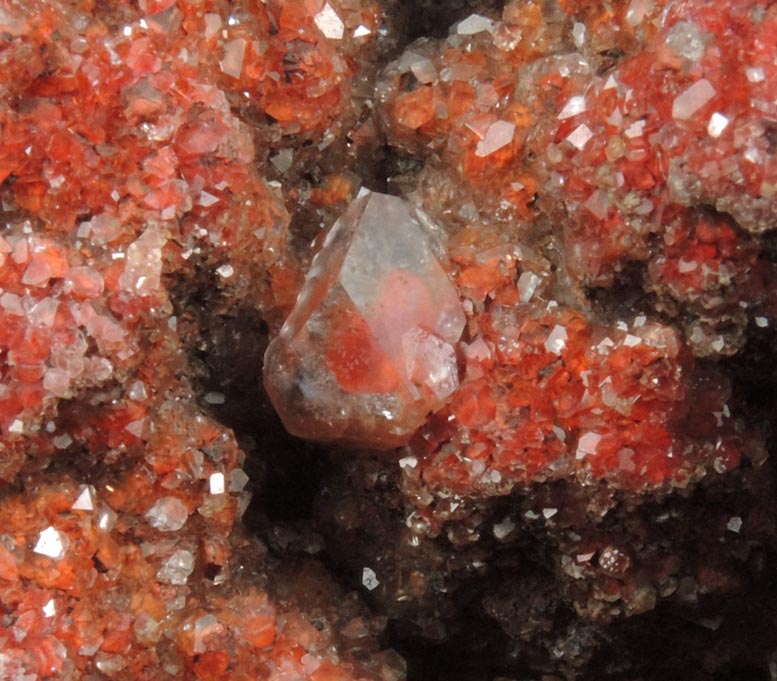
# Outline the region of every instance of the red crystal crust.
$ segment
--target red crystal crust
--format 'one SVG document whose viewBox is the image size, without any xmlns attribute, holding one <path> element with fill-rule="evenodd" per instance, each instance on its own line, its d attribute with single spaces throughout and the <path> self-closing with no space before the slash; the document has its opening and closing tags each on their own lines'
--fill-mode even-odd
<svg viewBox="0 0 777 681">
<path fill-rule="evenodd" d="M 249 500 L 243 455 L 230 431 L 201 412 L 186 377 L 191 373 L 170 292 L 207 274 L 226 311 L 249 304 L 272 321 L 282 317 L 300 279 L 298 263 L 288 247 L 288 218 L 282 197 L 261 175 L 270 150 L 256 143 L 265 135 L 293 133 L 317 143 L 353 119 L 350 90 L 358 59 L 374 39 L 379 15 L 374 4 L 328 2 L 239 3 L 141 0 L 137 4 L 41 1 L 1 3 L 0 10 L 0 428 L 0 596 L 5 612 L 0 628 L 1 678 L 232 679 L 280 679 L 291 675 L 318 680 L 400 678 L 402 665 L 378 650 L 375 625 L 314 566 L 295 575 L 270 560 L 260 542 L 244 538 L 238 522 Z M 324 35 L 319 15 L 326 8 L 344 27 L 339 38 Z M 348 624 L 361 631 L 357 663 L 352 642 L 339 633 Z M 251 128 L 242 121 L 270 115 L 277 124 Z"/>
<path fill-rule="evenodd" d="M 765 2 L 734 2 L 721 6 L 687 0 L 664 9 L 661 3 L 616 3 L 606 8 L 566 2 L 553 9 L 534 3 L 508 3 L 498 22 L 475 16 L 453 27 L 447 40 L 419 40 L 386 69 L 378 89 L 390 142 L 426 162 L 419 179 L 419 203 L 450 232 L 450 254 L 468 318 L 462 349 L 464 379 L 449 404 L 432 417 L 405 453 L 412 463 L 402 466 L 407 492 L 421 515 L 433 515 L 429 492 L 444 506 L 448 497 L 488 499 L 535 481 L 572 478 L 586 484 L 601 480 L 630 492 L 681 485 L 737 467 L 742 454 L 760 451 L 758 440 L 742 442 L 742 426 L 733 419 L 727 382 L 716 369 L 698 358 L 732 355 L 743 349 L 748 326 L 771 324 L 773 264 L 761 256 L 761 232 L 774 223 L 771 189 L 774 155 L 763 140 L 775 80 L 761 62 L 771 59 L 776 14 Z M 635 311 L 617 299 L 620 287 L 639 305 Z"/>
<path fill-rule="evenodd" d="M 404 446 L 390 478 L 385 461 L 354 460 L 333 509 L 348 538 L 402 538 L 395 545 L 353 549 L 366 588 L 389 594 L 430 637 L 444 637 L 442 596 L 461 574 L 500 576 L 480 530 L 504 509 L 489 530 L 508 556 L 520 532 L 538 538 L 556 579 L 526 591 L 519 561 L 506 591 L 487 594 L 484 607 L 521 641 L 545 637 L 541 594 L 562 589 L 579 628 L 651 609 L 659 598 L 724 592 L 737 586 L 737 563 L 760 569 L 743 533 L 772 514 L 760 434 L 745 431 L 718 360 L 739 354 L 753 331 L 774 325 L 775 271 L 767 232 L 774 226 L 777 8 L 766 2 L 508 1 L 499 19 L 465 17 L 445 40 L 421 39 L 385 68 L 370 102 L 380 10 L 371 0 L 139 0 L 135 3 L 0 0 L 0 602 L 0 678 L 398 679 L 404 665 L 378 645 L 383 619 L 370 617 L 310 560 L 294 572 L 239 529 L 248 498 L 244 456 L 230 431 L 202 412 L 190 382 L 204 329 L 195 329 L 200 296 L 217 323 L 250 309 L 274 332 L 292 309 L 309 257 L 308 240 L 357 193 L 357 154 L 386 145 L 401 156 L 394 181 L 446 232 L 447 255 L 419 235 L 408 254 L 432 254 L 421 266 L 386 257 L 396 233 L 382 225 L 360 244 L 366 251 L 384 239 L 373 260 L 324 246 L 299 305 L 267 356 L 268 387 L 291 431 L 308 437 L 372 447 Z M 751 516 L 710 513 L 684 566 L 660 519 L 631 509 L 646 499 L 680 501 L 672 488 L 712 489 L 721 480 L 755 493 Z M 293 392 L 320 372 L 331 391 L 304 405 Z M 573 636 L 553 650 L 555 662 L 582 648 Z M 380 271 L 365 285 L 364 262 Z"/>
<path fill-rule="evenodd" d="M 547 230 L 542 218 L 552 219 L 564 270 L 573 282 L 592 287 L 613 287 L 623 271 L 637 263 L 646 264 L 645 290 L 661 298 L 657 311 L 675 317 L 696 356 L 733 355 L 744 346 L 746 325 L 772 307 L 763 280 L 774 281 L 773 267 L 756 261 L 761 247 L 757 236 L 774 223 L 775 157 L 767 142 L 774 87 L 772 49 L 777 15 L 769 4 L 749 1 L 714 4 L 689 1 L 674 4 L 662 14 L 662 3 L 615 3 L 607 9 L 580 3 L 562 3 L 562 10 L 539 22 L 540 3 L 508 3 L 501 21 L 472 35 L 455 33 L 441 44 L 426 41 L 413 46 L 387 69 L 381 92 L 391 142 L 422 156 L 432 147 L 444 163 L 428 162 L 426 183 L 453 183 L 451 190 L 462 192 L 485 221 L 535 223 L 534 231 Z M 619 62 L 607 61 L 609 51 L 627 53 Z"/>
</svg>

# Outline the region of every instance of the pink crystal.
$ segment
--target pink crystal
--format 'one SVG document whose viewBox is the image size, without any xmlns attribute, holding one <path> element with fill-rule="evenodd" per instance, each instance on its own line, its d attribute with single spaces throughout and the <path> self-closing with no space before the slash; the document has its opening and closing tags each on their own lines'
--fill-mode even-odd
<svg viewBox="0 0 777 681">
<path fill-rule="evenodd" d="M 689 87 L 678 95 L 673 102 L 672 115 L 674 119 L 688 119 L 712 99 L 716 93 L 714 88 L 709 81 L 705 79 L 701 79 Z"/>
<path fill-rule="evenodd" d="M 295 435 L 321 441 L 338 441 L 374 448 L 390 448 L 405 443 L 431 412 L 443 406 L 458 385 L 458 369 L 454 347 L 461 335 L 465 320 L 458 295 L 441 264 L 434 237 L 422 217 L 400 198 L 368 192 L 355 200 L 330 232 L 321 252 L 316 256 L 295 307 L 277 338 L 270 344 L 265 359 L 265 386 L 287 429 Z"/>
<path fill-rule="evenodd" d="M 515 131 L 515 125 L 505 121 L 495 121 L 488 129 L 484 138 L 478 143 L 475 154 L 481 158 L 487 156 L 511 143 L 513 139 Z"/>
</svg>

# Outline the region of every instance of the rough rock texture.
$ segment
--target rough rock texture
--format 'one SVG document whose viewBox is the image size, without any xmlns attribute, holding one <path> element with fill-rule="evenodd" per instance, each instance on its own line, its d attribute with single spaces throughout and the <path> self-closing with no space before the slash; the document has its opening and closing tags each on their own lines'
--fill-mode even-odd
<svg viewBox="0 0 777 681">
<path fill-rule="evenodd" d="M 377 28 L 378 8 L 365 4 L 144 2 L 135 5 L 43 2 L 0 4 L 0 205 L 3 213 L 0 240 L 0 511 L 3 527 L 0 542 L 0 677 L 8 679 L 60 678 L 234 678 L 389 679 L 402 677 L 402 661 L 381 653 L 376 638 L 383 626 L 352 597 L 345 597 L 316 564 L 279 565 L 261 542 L 241 531 L 239 520 L 250 499 L 244 456 L 231 431 L 202 411 L 190 384 L 196 370 L 198 291 L 207 282 L 216 316 L 254 308 L 270 323 L 277 323 L 301 280 L 298 257 L 290 248 L 289 217 L 280 187 L 267 184 L 271 138 L 276 156 L 293 157 L 283 135 L 317 144 L 357 123 L 357 105 L 351 98 L 358 56 L 368 53 Z M 223 402 L 222 392 L 199 394 L 205 404 Z M 274 124 L 255 122 L 262 116 L 272 117 Z"/>
<path fill-rule="evenodd" d="M 777 678 L 775 471 L 773 462 L 776 178 L 777 9 L 760 0 L 585 1 L 141 0 L 131 3 L 0 0 L 0 677 L 18 681 L 42 678 L 484 681 Z"/>
</svg>

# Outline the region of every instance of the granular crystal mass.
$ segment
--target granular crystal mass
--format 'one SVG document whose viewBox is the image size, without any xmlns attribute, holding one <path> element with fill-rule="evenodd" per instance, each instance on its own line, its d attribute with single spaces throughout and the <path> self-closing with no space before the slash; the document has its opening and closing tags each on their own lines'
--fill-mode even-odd
<svg viewBox="0 0 777 681">
<path fill-rule="evenodd" d="M 777 6 L 762 0 L 611 0 L 270 0 L 0 1 L 0 679 L 244 679 L 336 681 L 592 681 L 772 679 L 777 658 L 777 494 L 774 458 L 777 181 Z"/>
</svg>

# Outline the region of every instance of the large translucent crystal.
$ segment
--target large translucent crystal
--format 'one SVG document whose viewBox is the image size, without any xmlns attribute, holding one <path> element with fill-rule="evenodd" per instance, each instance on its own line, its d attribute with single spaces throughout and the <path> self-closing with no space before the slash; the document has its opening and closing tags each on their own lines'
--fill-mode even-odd
<svg viewBox="0 0 777 681">
<path fill-rule="evenodd" d="M 431 227 L 403 199 L 376 193 L 365 193 L 355 200 L 333 227 L 320 253 L 316 256 L 295 307 L 276 339 L 270 345 L 265 356 L 264 381 L 268 392 L 288 431 L 298 436 L 319 441 L 335 441 L 372 448 L 391 448 L 405 443 L 431 412 L 441 407 L 459 384 L 455 347 L 462 333 L 465 320 L 458 294 L 441 265 L 439 248 Z"/>
</svg>

